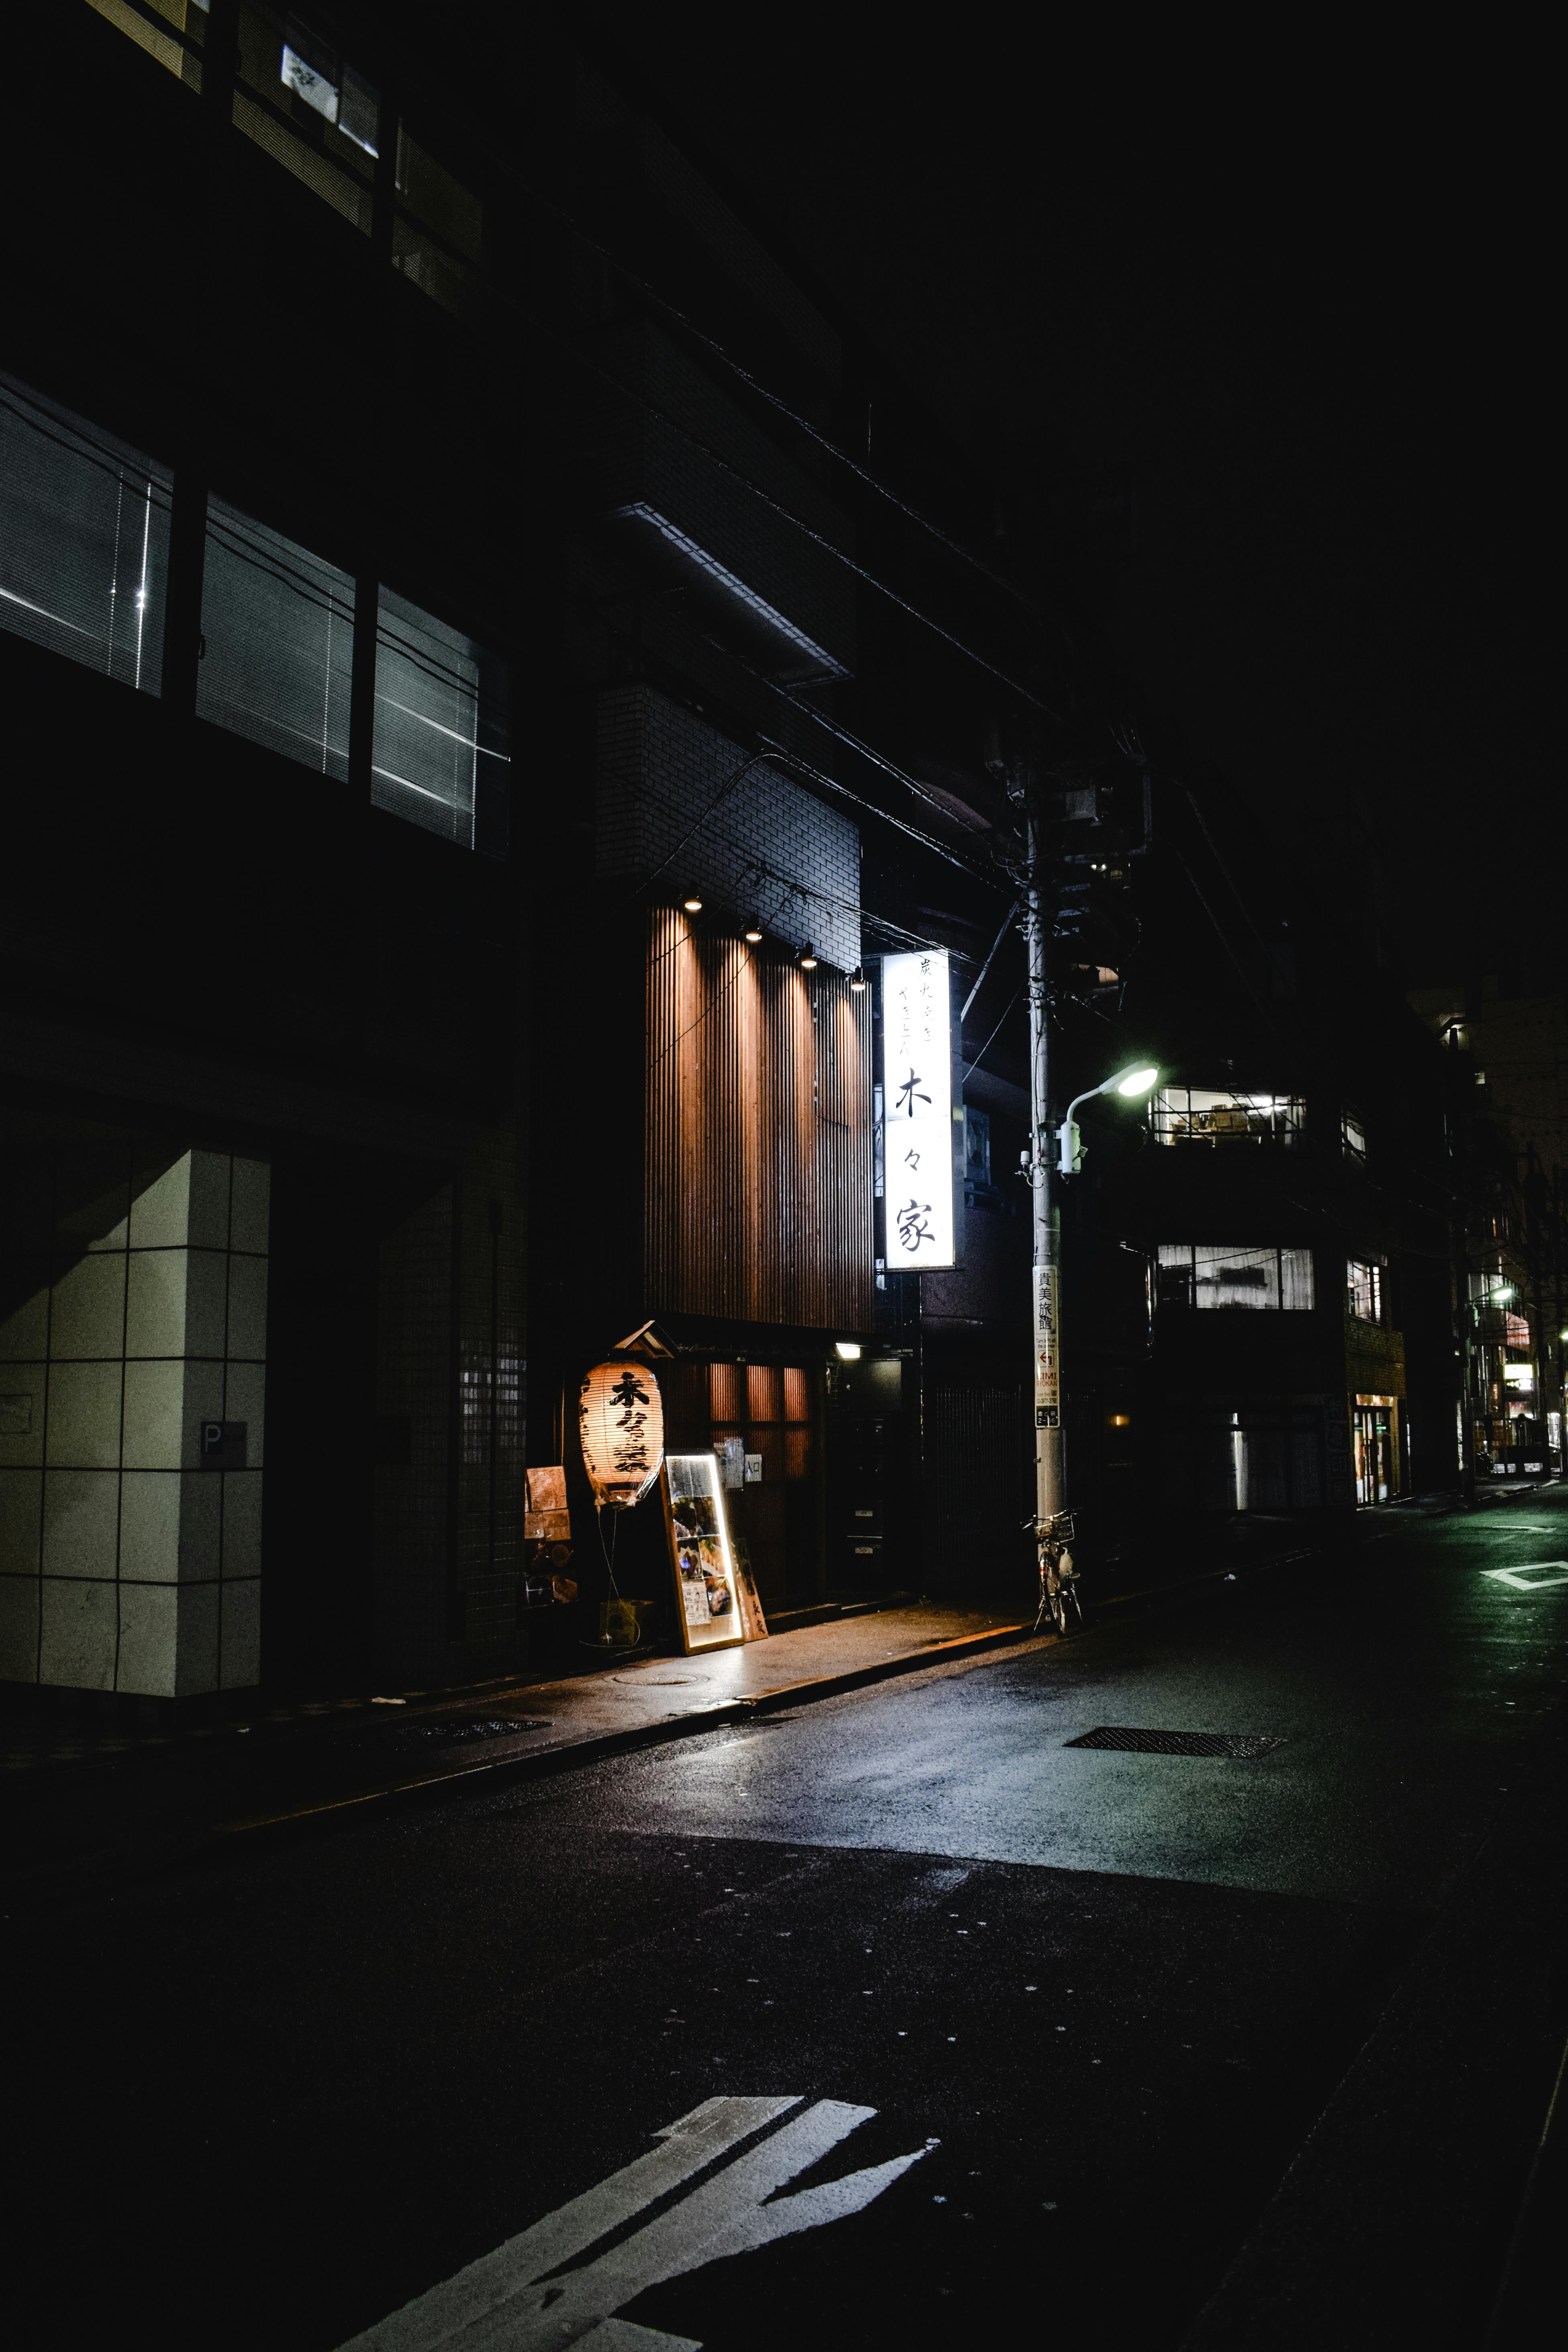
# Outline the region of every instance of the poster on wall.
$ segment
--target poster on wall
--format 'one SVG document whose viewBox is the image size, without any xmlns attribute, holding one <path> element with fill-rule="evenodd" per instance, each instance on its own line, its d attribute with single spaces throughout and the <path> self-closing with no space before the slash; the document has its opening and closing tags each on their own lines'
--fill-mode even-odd
<svg viewBox="0 0 1568 2352">
<path fill-rule="evenodd" d="M 889 1269 L 914 1270 L 952 1267 L 956 1264 L 953 1163 L 952 1005 L 949 959 L 944 951 L 885 954 L 882 960 L 882 1105 L 887 1262 Z"/>
<path fill-rule="evenodd" d="M 718 1459 L 712 1452 L 696 1454 L 667 1454 L 663 1485 L 677 1601 L 677 1620 L 687 1654 L 739 1643 L 746 1638 L 737 1573 L 728 1529 Z"/>
</svg>

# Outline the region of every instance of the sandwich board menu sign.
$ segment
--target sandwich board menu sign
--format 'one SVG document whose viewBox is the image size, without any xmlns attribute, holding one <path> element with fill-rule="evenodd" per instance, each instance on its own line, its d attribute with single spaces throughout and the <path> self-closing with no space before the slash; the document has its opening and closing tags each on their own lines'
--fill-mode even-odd
<svg viewBox="0 0 1568 2352">
<path fill-rule="evenodd" d="M 742 1643 L 745 1635 L 736 1570 L 725 1517 L 718 1458 L 711 1454 L 666 1455 L 664 1491 L 677 1596 L 677 1612 L 684 1650 L 688 1654 Z"/>
</svg>

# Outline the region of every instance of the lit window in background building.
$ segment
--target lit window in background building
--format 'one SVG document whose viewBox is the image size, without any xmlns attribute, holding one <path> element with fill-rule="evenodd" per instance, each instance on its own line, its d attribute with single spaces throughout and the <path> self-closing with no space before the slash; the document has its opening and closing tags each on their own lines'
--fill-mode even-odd
<svg viewBox="0 0 1568 2352">
<path fill-rule="evenodd" d="M 1342 1134 L 1345 1156 L 1355 1164 L 1364 1165 L 1366 1159 L 1366 1144 L 1364 1129 L 1359 1118 L 1348 1109 L 1342 1113 Z"/>
<path fill-rule="evenodd" d="M 157 695 L 161 689 L 165 579 L 172 476 L 153 461 L 0 372 L 0 626 L 135 688 Z"/>
<path fill-rule="evenodd" d="M 383 94 L 357 68 L 309 26 L 256 0 L 245 0 L 238 12 L 237 79 L 231 106 L 234 127 L 367 236 L 373 226 L 374 166 L 392 125 L 384 121 Z M 480 274 L 485 212 L 482 200 L 400 122 L 396 131 L 392 265 L 420 291 L 470 325 L 483 325 L 489 299 Z M 196 92 L 200 92 L 207 0 L 88 0 L 96 13 Z"/>
<path fill-rule="evenodd" d="M 1347 1261 L 1347 1301 L 1349 1313 L 1356 1319 L 1372 1324 L 1380 1324 L 1384 1321 L 1383 1268 L 1377 1262 L 1352 1260 Z"/>
<path fill-rule="evenodd" d="M 354 68 L 296 21 L 260 5 L 244 5 L 239 8 L 239 82 L 234 93 L 233 119 L 236 128 L 366 236 L 372 226 L 372 183 L 380 138 L 380 93 Z"/>
<path fill-rule="evenodd" d="M 1174 1087 L 1156 1093 L 1152 1101 L 1152 1120 L 1155 1142 L 1167 1145 L 1275 1144 L 1289 1147 L 1300 1138 L 1305 1127 L 1305 1102 L 1300 1097 Z"/>
<path fill-rule="evenodd" d="M 1183 1244 L 1166 1244 L 1159 1247 L 1159 1301 L 1163 1307 L 1305 1311 L 1315 1307 L 1315 1285 L 1310 1249 Z"/>
</svg>

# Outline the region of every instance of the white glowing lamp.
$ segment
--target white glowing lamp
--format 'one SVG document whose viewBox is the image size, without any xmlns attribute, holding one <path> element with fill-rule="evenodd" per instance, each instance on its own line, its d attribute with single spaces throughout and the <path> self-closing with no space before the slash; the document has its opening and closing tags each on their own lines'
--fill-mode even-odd
<svg viewBox="0 0 1568 2352">
<path fill-rule="evenodd" d="M 584 1380 L 580 1392 L 579 1419 L 582 1451 L 596 1508 L 629 1508 L 637 1503 L 657 1479 L 664 1453 L 662 1403 L 657 1379 L 646 1365 L 623 1357 L 595 1365 Z"/>
<path fill-rule="evenodd" d="M 1112 1093 L 1129 1099 L 1148 1095 L 1158 1083 L 1160 1073 L 1156 1066 L 1135 1064 L 1122 1069 L 1095 1087 L 1085 1091 L 1072 1101 L 1058 1131 L 1058 1171 L 1065 1177 L 1080 1171 L 1083 1151 L 1075 1115 L 1082 1102 Z"/>
</svg>

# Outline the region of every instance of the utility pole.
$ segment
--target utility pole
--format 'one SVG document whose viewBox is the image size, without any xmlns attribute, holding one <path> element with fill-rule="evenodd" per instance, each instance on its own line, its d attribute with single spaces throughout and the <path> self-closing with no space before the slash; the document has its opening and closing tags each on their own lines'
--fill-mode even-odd
<svg viewBox="0 0 1568 2352">
<path fill-rule="evenodd" d="M 1554 1164 L 1552 1181 L 1552 1222 L 1554 1308 L 1552 1328 L 1555 1370 L 1553 1388 L 1556 1402 L 1556 1424 L 1559 1440 L 1558 1465 L 1561 1470 L 1568 1448 L 1563 1445 L 1564 1412 L 1568 1406 L 1568 1389 L 1564 1381 L 1563 1318 L 1563 1170 Z"/>
<path fill-rule="evenodd" d="M 1467 1227 L 1468 1170 L 1462 1166 L 1460 1153 L 1465 1139 L 1459 1133 L 1459 1105 L 1462 1073 L 1459 1062 L 1459 1028 L 1456 1023 L 1447 1029 L 1448 1102 L 1446 1121 L 1449 1164 L 1455 1324 L 1460 1366 L 1459 1420 L 1461 1499 L 1466 1506 L 1476 1503 L 1476 1483 L 1472 1339 L 1474 1318 L 1469 1296 Z"/>
<path fill-rule="evenodd" d="M 1037 1528 L 1040 1532 L 1064 1507 L 1064 1463 L 1060 1374 L 1060 1215 L 1054 1179 L 1055 1136 L 1050 1117 L 1047 965 L 1050 917 L 1044 902 L 1040 825 L 1037 811 L 1031 803 L 1027 814 L 1028 860 L 1026 932 L 1030 1034 L 1030 1145 L 1028 1165 L 1032 1215 L 1032 1285 L 1033 1380 Z"/>
<path fill-rule="evenodd" d="M 1551 1343 L 1546 1329 L 1544 1314 L 1545 1175 L 1532 1139 L 1528 1142 L 1526 1169 L 1528 1254 L 1527 1262 L 1531 1286 L 1531 1315 L 1533 1383 L 1532 1415 L 1540 1426 L 1542 1457 L 1545 1459 L 1548 1385 L 1552 1370 Z"/>
</svg>

